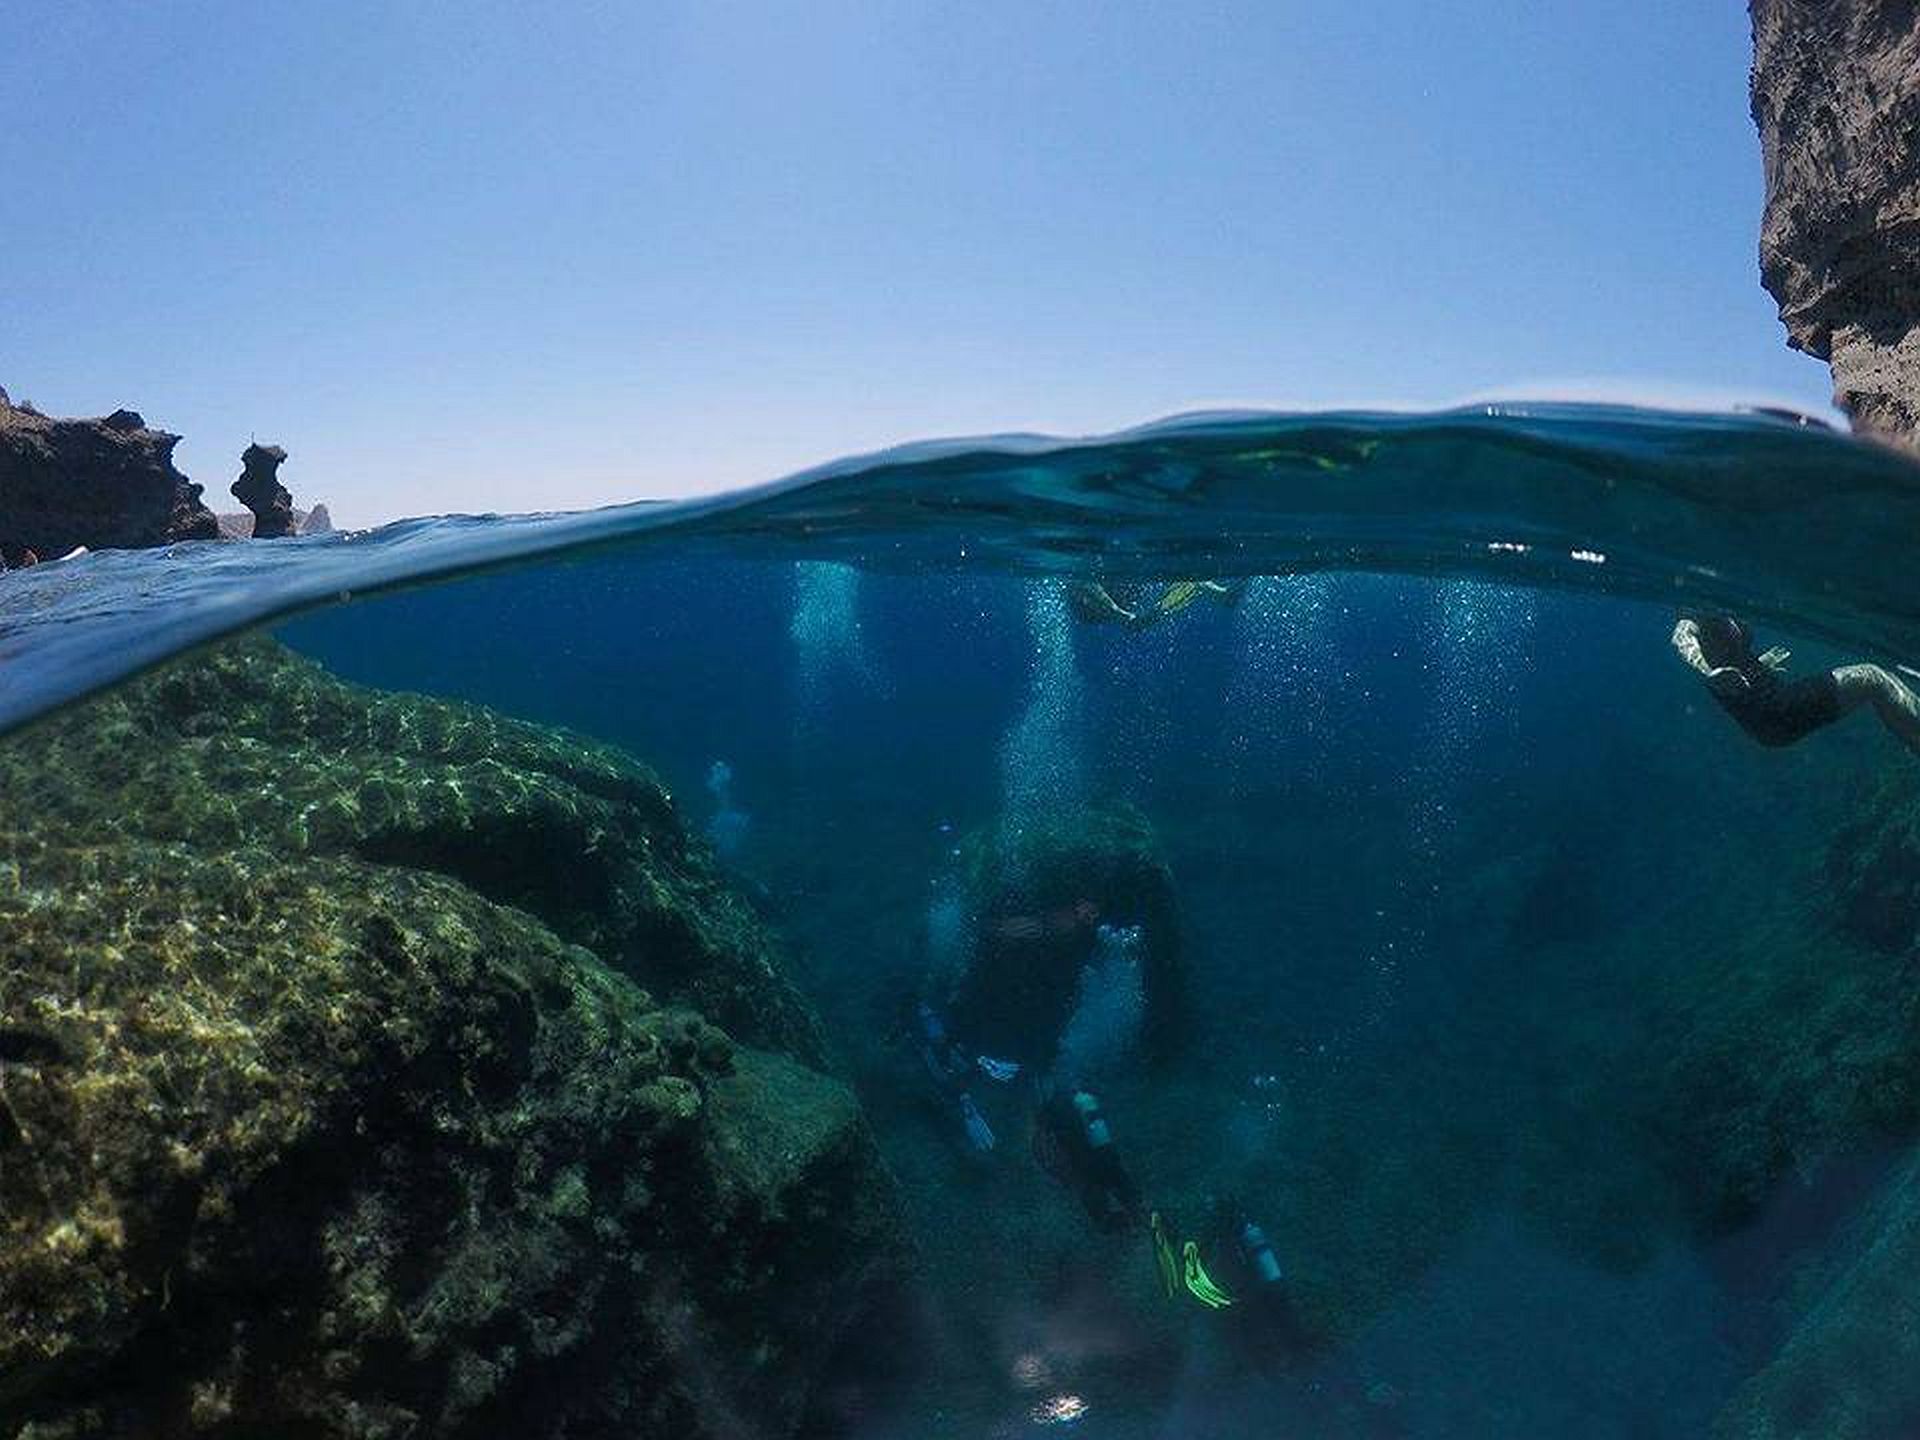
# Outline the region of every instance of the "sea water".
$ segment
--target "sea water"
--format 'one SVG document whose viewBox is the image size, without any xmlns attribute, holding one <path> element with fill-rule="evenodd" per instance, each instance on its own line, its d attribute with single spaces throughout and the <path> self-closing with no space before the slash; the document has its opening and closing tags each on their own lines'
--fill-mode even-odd
<svg viewBox="0 0 1920 1440">
<path fill-rule="evenodd" d="M 714 1436 L 1905 1436 L 1920 1426 L 1920 950 L 1920 762 L 1863 712 L 1786 750 L 1749 742 L 1667 645 L 1678 612 L 1731 610 L 1792 651 L 1791 671 L 1920 655 L 1920 470 L 1904 459 L 1783 418 L 1512 406 L 1431 416 L 1203 416 L 1093 442 L 953 441 L 829 467 L 745 498 L 540 519 L 431 521 L 321 540 L 101 555 L 0 578 L 0 711 L 20 748 L 87 719 L 87 694 L 252 625 L 341 682 L 462 702 L 557 732 L 554 744 L 632 756 L 658 776 L 674 813 L 648 822 L 766 943 L 819 1039 L 734 1038 L 748 1058 L 686 1083 L 694 1133 L 780 1065 L 779 1096 L 845 1094 L 843 1123 L 876 1147 L 864 1179 L 900 1224 L 896 1257 L 823 1311 L 806 1245 L 865 1264 L 848 1197 L 773 1178 L 792 1131 L 768 1127 L 716 1171 L 818 1207 L 756 1211 L 705 1269 L 675 1281 L 681 1340 L 657 1372 Z M 200 1363 L 209 1339 L 173 1309 L 181 1292 L 232 1325 L 277 1335 L 298 1294 L 244 1294 L 215 1261 L 73 1239 L 114 1218 L 113 1176 L 78 1209 L 15 1180 L 7 1223 L 133 1275 L 115 1335 L 0 1378 L 5 1433 L 250 1433 L 247 1407 L 292 1404 Z M 378 787 L 340 760 L 351 828 L 378 802 L 439 817 L 390 823 L 354 863 L 468 888 L 578 947 L 566 965 L 648 973 L 646 953 L 612 954 L 594 837 L 549 875 L 542 777 L 511 738 L 434 744 L 460 768 L 431 778 L 405 735 Z M 88 974 L 172 946 L 214 1026 L 223 982 L 167 902 L 106 900 L 55 976 L 9 971 L 0 1103 L 42 1085 L 110 1023 L 138 1035 L 142 1016 L 88 1011 Z M 563 1411 L 601 1373 L 587 1329 L 462 1350 L 468 1409 L 340 1359 L 328 1384 L 439 1435 Z M 295 777 L 225 801 L 218 826 L 166 816 L 154 844 L 247 872 L 290 827 L 324 891 L 328 794 Z M 236 691 L 172 682 L 113 732 L 124 754 L 151 742 L 271 778 L 274 767 L 197 705 L 235 704 Z M 64 820 L 7 832 L 0 907 L 23 926 L 60 886 L 121 884 L 107 839 L 71 868 L 49 866 Z M 246 1180 L 250 1235 L 339 1246 L 353 1196 L 299 1199 L 297 1146 Z M 654 1325 L 661 1247 L 591 1226 L 614 1177 L 588 1172 L 553 1212 L 597 1240 Z M 1119 1224 L 1090 1205 L 1089 1133 L 1049 1118 L 1088 1091 L 1139 1195 Z M 805 1363 L 729 1353 L 721 1318 L 839 1327 Z M 1227 1305 L 1157 1272 L 1149 1213 L 1194 1251 Z M 64 1138 L 18 1118 L 0 1127 L 0 1165 L 21 1169 Z M 288 748 L 346 702 L 316 689 L 277 710 Z M 529 1159 L 577 1142 L 501 1100 Z M 432 1248 L 382 1269 L 450 1306 Z M 346 1355 L 372 1316 L 348 1308 L 306 1318 Z M 633 1180 L 671 1198 L 675 1150 L 640 1147 Z M 53 771 L 8 809 L 85 812 Z M 379 1115 L 325 1131 L 334 1152 L 379 1148 Z M 430 864 L 423 834 L 466 826 L 472 844 Z M 212 1127 L 235 1100 L 209 1092 L 178 1111 Z M 427 1161 L 458 1171 L 461 1149 L 406 1132 Z M 222 1154 L 201 1128 L 152 1144 Z M 1238 1252 L 1249 1222 L 1271 1245 L 1271 1266 Z M 191 1227 L 113 1243 L 189 1247 Z M 1090 611 L 1096 582 L 1136 623 Z M 970 1139 L 961 1097 L 995 1137 Z"/>
</svg>

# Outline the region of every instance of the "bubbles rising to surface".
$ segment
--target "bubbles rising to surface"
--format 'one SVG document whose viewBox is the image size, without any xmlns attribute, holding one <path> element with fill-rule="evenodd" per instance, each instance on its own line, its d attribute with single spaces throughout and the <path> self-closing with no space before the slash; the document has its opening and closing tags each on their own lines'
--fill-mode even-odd
<svg viewBox="0 0 1920 1440">
<path fill-rule="evenodd" d="M 1074 639 L 1074 622 L 1064 587 L 1056 580 L 1029 582 L 1025 609 L 1030 642 L 1029 674 L 1024 704 L 1000 745 L 1004 814 L 1009 824 L 1025 827 L 1044 817 L 1049 811 L 1076 802 L 1085 796 L 1087 778 L 1084 759 L 1085 695 Z"/>
<path fill-rule="evenodd" d="M 1236 779 L 1244 783 L 1248 772 L 1285 740 L 1323 740 L 1327 719 L 1325 627 L 1334 581 L 1326 575 L 1252 577 L 1239 601 L 1234 623 L 1234 669 L 1229 683 L 1226 722 L 1227 759 Z"/>
<path fill-rule="evenodd" d="M 793 642 L 801 713 L 815 719 L 833 685 L 844 682 L 865 683 L 872 678 L 859 619 L 860 572 L 851 566 L 835 562 L 803 561 L 795 565 L 795 602 L 789 630 Z"/>
</svg>

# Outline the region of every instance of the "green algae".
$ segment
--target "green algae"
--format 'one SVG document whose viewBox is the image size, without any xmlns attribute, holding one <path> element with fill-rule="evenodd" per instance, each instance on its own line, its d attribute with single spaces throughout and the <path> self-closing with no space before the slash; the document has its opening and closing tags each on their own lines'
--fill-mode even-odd
<svg viewBox="0 0 1920 1440">
<path fill-rule="evenodd" d="M 692 1004 L 741 1039 L 824 1059 L 817 1022 L 783 978 L 780 950 L 679 822 L 669 795 L 647 768 L 613 747 L 507 718 L 483 707 L 347 685 L 271 641 L 252 639 L 222 647 L 94 701 L 79 717 L 57 717 L 32 732 L 7 792 L 30 796 L 37 829 L 98 826 L 109 816 L 120 833 L 226 851 L 257 849 L 290 856 L 339 855 L 452 877 L 486 898 L 528 912 L 657 993 Z"/>
<path fill-rule="evenodd" d="M 298 1434 L 347 1437 L 729 1433 L 741 1413 L 776 1435 L 798 1423 L 811 1386 L 902 1260 L 892 1187 L 850 1092 L 819 1070 L 818 1027 L 778 972 L 778 948 L 721 882 L 650 774 L 618 753 L 463 706 L 351 689 L 267 642 L 252 641 L 177 664 L 0 747 L 0 792 L 35 798 L 0 824 L 0 1433 L 41 1436 Z"/>
</svg>

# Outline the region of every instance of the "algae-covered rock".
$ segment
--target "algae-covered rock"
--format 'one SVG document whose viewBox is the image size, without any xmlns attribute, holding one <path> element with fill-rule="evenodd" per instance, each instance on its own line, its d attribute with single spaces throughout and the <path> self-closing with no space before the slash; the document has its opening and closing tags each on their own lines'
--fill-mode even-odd
<svg viewBox="0 0 1920 1440">
<path fill-rule="evenodd" d="M 1898 1165 L 1880 1197 L 1842 1235 L 1831 1256 L 1816 1264 L 1798 1317 L 1772 1360 L 1745 1383 L 1715 1424 L 1715 1435 L 1725 1440 L 1877 1440 L 1920 1433 L 1920 1152 Z"/>
<path fill-rule="evenodd" d="M 1753 1222 L 1786 1181 L 1803 1184 L 1846 1156 L 1877 1152 L 1920 1135 L 1920 985 L 1916 985 L 1915 907 L 1920 904 L 1920 794 L 1908 767 L 1894 766 L 1855 806 L 1822 855 L 1810 856 L 1804 873 L 1776 876 L 1746 889 L 1701 882 L 1677 921 L 1690 928 L 1661 942 L 1673 946 L 1672 959 L 1650 970 L 1635 1054 L 1613 1067 L 1604 1106 L 1622 1115 L 1674 1189 L 1682 1217 L 1697 1239 L 1718 1240 Z"/>
<path fill-rule="evenodd" d="M 1895 956 L 1911 953 L 1920 937 L 1920 794 L 1902 770 L 1884 778 L 1852 821 L 1835 836 L 1828 853 L 1828 874 L 1839 902 L 1841 923 L 1854 940 Z"/>
<path fill-rule="evenodd" d="M 214 850 L 249 845 L 280 856 L 343 856 L 450 876 L 489 899 L 524 910 L 664 997 L 690 1004 L 744 1042 L 789 1050 L 815 1063 L 824 1057 L 817 1023 L 780 974 L 774 942 L 679 822 L 669 796 L 652 773 L 617 749 L 508 718 L 480 707 L 349 686 L 272 642 L 250 639 L 169 668 L 92 704 L 81 718 L 45 724 L 30 740 L 35 766 L 18 765 L 22 788 L 7 793 L 32 796 L 41 827 L 114 825 L 118 833 Z M 278 908 L 271 888 L 261 886 L 262 906 Z"/>
<path fill-rule="evenodd" d="M 254 642 L 174 666 L 0 746 L 0 793 L 25 799 L 0 816 L 0 1434 L 23 1436 L 778 1436 L 792 1433 L 840 1344 L 900 1263 L 893 1190 L 850 1092 L 817 1069 L 812 1019 L 772 972 L 770 942 L 722 888 L 647 773 L 615 753 L 463 707 L 352 690 L 270 645 Z"/>
</svg>

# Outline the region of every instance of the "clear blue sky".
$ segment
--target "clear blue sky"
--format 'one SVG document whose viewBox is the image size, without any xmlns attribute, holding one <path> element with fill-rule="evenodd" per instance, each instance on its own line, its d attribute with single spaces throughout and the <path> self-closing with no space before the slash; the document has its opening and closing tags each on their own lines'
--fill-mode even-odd
<svg viewBox="0 0 1920 1440">
<path fill-rule="evenodd" d="M 1258 0 L 1246 4 L 1002 3 L 234 4 L 5 0 L 0 72 L 4 259 L 0 383 L 52 413 L 100 413 L 124 404 L 183 434 L 182 465 L 222 500 L 250 433 L 287 445 L 294 492 L 361 524 L 407 513 L 576 506 L 751 482 L 847 451 L 933 434 L 1023 428 L 1101 430 L 1203 403 L 1444 402 L 1489 389 L 1579 380 L 1826 402 L 1825 367 L 1787 351 L 1754 259 L 1762 177 L 1745 95 L 1750 42 L 1741 5 L 1644 0 L 1463 4 Z"/>
</svg>

